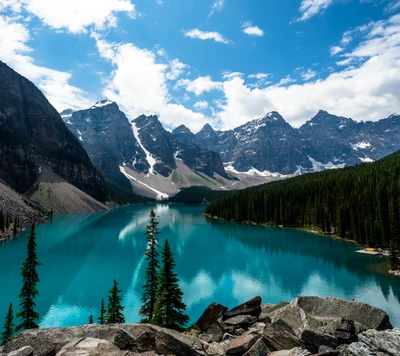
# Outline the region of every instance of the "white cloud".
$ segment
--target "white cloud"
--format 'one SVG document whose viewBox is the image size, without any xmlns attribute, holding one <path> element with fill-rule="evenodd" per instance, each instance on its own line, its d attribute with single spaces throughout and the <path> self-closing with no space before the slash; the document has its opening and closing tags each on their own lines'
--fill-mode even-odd
<svg viewBox="0 0 400 356">
<path fill-rule="evenodd" d="M 226 80 L 231 80 L 232 78 L 239 77 L 243 77 L 244 73 L 240 72 L 233 72 L 227 71 L 223 71 L 222 74 L 222 78 Z"/>
<path fill-rule="evenodd" d="M 252 79 L 256 79 L 260 80 L 261 79 L 265 79 L 269 77 L 271 75 L 268 73 L 258 73 L 254 74 L 248 75 L 248 78 Z"/>
<path fill-rule="evenodd" d="M 205 32 L 198 29 L 191 29 L 193 30 L 184 31 L 184 34 L 186 37 L 195 38 L 202 40 L 213 40 L 217 42 L 227 44 L 232 43 L 231 41 L 227 39 L 219 33 L 217 32 Z"/>
<path fill-rule="evenodd" d="M 377 120 L 399 110 L 400 102 L 400 15 L 396 15 L 386 20 L 370 23 L 351 34 L 361 36 L 359 44 L 353 51 L 343 54 L 345 65 L 352 63 L 352 66 L 341 69 L 325 78 L 301 84 L 293 84 L 290 77 L 286 77 L 277 84 L 261 89 L 257 88 L 253 89 L 245 83 L 243 79 L 237 78 L 223 83 L 223 99 L 220 106 L 221 111 L 215 114 L 225 128 L 232 128 L 244 123 L 249 120 L 259 117 L 272 110 L 278 110 L 293 126 L 299 126 L 321 109 L 357 120 Z"/>
<path fill-rule="evenodd" d="M 225 4 L 225 0 L 214 0 L 213 4 L 210 11 L 208 15 L 208 19 L 209 18 L 216 12 L 221 12 Z"/>
<path fill-rule="evenodd" d="M 242 27 L 243 27 L 243 32 L 246 34 L 251 36 L 260 37 L 264 36 L 264 31 L 257 26 L 253 26 L 251 22 L 245 22 Z"/>
<path fill-rule="evenodd" d="M 199 96 L 205 92 L 209 92 L 215 90 L 223 90 L 223 82 L 214 82 L 210 76 L 203 76 L 205 77 L 200 76 L 194 80 L 184 79 L 179 80 L 176 85 L 178 87 L 184 87 L 188 92 L 192 92 L 197 96 Z"/>
<path fill-rule="evenodd" d="M 338 46 L 332 46 L 330 49 L 330 55 L 333 56 L 343 51 L 344 49 L 342 47 Z"/>
<path fill-rule="evenodd" d="M 179 77 L 181 76 L 185 69 L 189 67 L 189 66 L 182 63 L 177 59 L 175 59 L 169 62 L 169 70 L 166 74 L 166 78 L 170 80 L 175 80 Z"/>
<path fill-rule="evenodd" d="M 59 0 L 55 1 L 43 0 L 0 0 L 0 6 L 9 7 L 14 11 L 21 11 L 22 6 L 28 12 L 38 17 L 44 23 L 54 29 L 65 29 L 72 33 L 82 33 L 87 32 L 87 27 L 93 26 L 98 30 L 117 26 L 117 19 L 116 14 L 122 12 L 126 13 L 133 18 L 135 17 L 135 7 L 130 0 Z"/>
<path fill-rule="evenodd" d="M 297 21 L 305 21 L 314 16 L 322 12 L 331 5 L 335 1 L 333 0 L 302 0 L 299 10 L 302 14 L 300 18 L 297 19 Z"/>
<path fill-rule="evenodd" d="M 317 72 L 314 71 L 310 69 L 306 70 L 308 71 L 303 71 L 301 74 L 302 79 L 305 81 L 307 81 L 313 78 L 317 75 Z"/>
<path fill-rule="evenodd" d="M 199 101 L 198 103 L 197 101 L 194 105 L 195 108 L 198 109 L 204 109 L 208 108 L 208 103 L 205 101 Z"/>
<path fill-rule="evenodd" d="M 158 63 L 156 55 L 151 51 L 139 48 L 131 43 L 120 44 L 107 42 L 97 34 L 92 34 L 96 41 L 98 50 L 101 56 L 112 63 L 114 69 L 102 94 L 109 99 L 117 102 L 131 120 L 142 114 L 150 115 L 154 114 L 158 115 L 161 121 L 166 124 L 172 126 L 177 126 L 183 123 L 196 133 L 205 123 L 211 121 L 202 114 L 194 112 L 184 107 L 183 105 L 171 103 L 172 99 L 168 90 L 167 81 L 170 65 L 163 63 Z"/>
<path fill-rule="evenodd" d="M 69 84 L 72 74 L 36 65 L 31 55 L 33 51 L 27 44 L 30 39 L 30 34 L 26 27 L 11 17 L 0 16 L 0 49 L 0 59 L 10 66 L 15 70 L 32 81 L 42 90 L 49 101 L 53 105 L 59 110 L 67 108 L 79 108 L 91 105 L 95 99 L 90 95 L 80 89 Z"/>
</svg>

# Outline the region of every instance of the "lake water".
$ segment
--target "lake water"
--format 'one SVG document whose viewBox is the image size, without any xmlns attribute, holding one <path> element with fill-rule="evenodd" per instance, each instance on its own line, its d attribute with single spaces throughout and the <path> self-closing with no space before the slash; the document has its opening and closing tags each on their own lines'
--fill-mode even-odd
<svg viewBox="0 0 400 356">
<path fill-rule="evenodd" d="M 168 238 L 175 256 L 176 266 L 191 322 L 195 322 L 205 308 L 214 300 L 231 308 L 259 294 L 263 299 L 263 303 L 277 303 L 282 300 L 289 301 L 299 295 L 335 296 L 343 299 L 361 301 L 383 309 L 388 313 L 394 326 L 400 327 L 400 279 L 384 273 L 388 268 L 388 258 L 361 255 L 354 252 L 358 247 L 354 244 L 301 231 L 235 224 L 206 219 L 203 215 L 204 206 L 167 205 L 155 205 L 155 209 L 161 228 L 159 238 L 161 244 Z M 41 327 L 71 326 L 87 323 L 90 313 L 97 319 L 102 298 L 106 299 L 115 277 L 123 294 L 126 322 L 137 322 L 145 267 L 144 252 L 146 245 L 144 232 L 149 216 L 151 205 L 122 207 L 105 213 L 78 214 L 53 217 L 53 222 L 37 227 L 38 257 L 42 264 L 38 269 L 40 279 L 37 303 Z M 18 295 L 21 285 L 20 269 L 26 253 L 26 232 L 11 241 L 0 243 L 0 329 L 10 301 L 16 311 L 18 304 Z"/>
</svg>

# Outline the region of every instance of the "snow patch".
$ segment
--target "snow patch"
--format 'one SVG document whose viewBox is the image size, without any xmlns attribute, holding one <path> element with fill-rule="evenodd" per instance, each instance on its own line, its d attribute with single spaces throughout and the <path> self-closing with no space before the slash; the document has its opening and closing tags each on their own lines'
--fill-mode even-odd
<svg viewBox="0 0 400 356">
<path fill-rule="evenodd" d="M 130 124 L 132 125 L 133 133 L 139 145 L 145 153 L 146 155 L 146 159 L 150 166 L 149 172 L 152 174 L 155 174 L 153 168 L 156 163 L 156 161 L 152 155 L 150 153 L 143 145 L 140 139 L 138 129 L 135 123 L 133 122 Z"/>
<path fill-rule="evenodd" d="M 370 163 L 374 162 L 374 160 L 368 157 L 363 157 L 365 158 L 359 157 L 358 157 L 360 160 L 361 161 L 364 163 Z"/>
<path fill-rule="evenodd" d="M 96 108 L 100 108 L 108 105 L 113 104 L 113 102 L 109 100 L 103 100 L 105 101 L 98 102 L 91 107 L 90 109 Z"/>
<path fill-rule="evenodd" d="M 175 160 L 183 161 L 182 160 L 182 159 L 177 157 L 180 153 L 180 151 L 176 151 L 173 155 Z"/>
<path fill-rule="evenodd" d="M 77 132 L 79 136 L 79 140 L 83 142 L 82 134 L 78 128 L 77 131 Z"/>
<path fill-rule="evenodd" d="M 351 144 L 351 145 L 354 150 L 363 149 L 371 147 L 371 144 L 367 142 L 363 141 L 361 142 L 359 142 L 355 144 Z"/>
<path fill-rule="evenodd" d="M 85 119 L 87 123 L 88 122 L 91 122 L 92 121 L 90 117 Z"/>
<path fill-rule="evenodd" d="M 339 125 L 339 129 L 343 129 L 343 127 L 347 126 L 345 125 Z"/>
<path fill-rule="evenodd" d="M 324 170 L 331 169 L 344 168 L 345 166 L 345 164 L 344 163 L 340 164 L 336 164 L 336 165 L 329 161 L 328 163 L 324 164 L 315 160 L 310 156 L 308 156 L 308 158 L 312 164 L 312 170 L 315 172 L 319 172 Z"/>
<path fill-rule="evenodd" d="M 126 172 L 125 168 L 121 166 L 119 166 L 121 173 L 123 174 L 129 179 L 133 180 L 146 187 L 157 194 L 157 195 L 156 199 L 159 200 L 168 199 L 169 197 L 169 195 L 165 193 L 163 193 L 157 190 L 146 184 L 135 178 Z"/>
<path fill-rule="evenodd" d="M 232 164 L 234 162 L 227 162 L 229 163 L 224 163 L 224 167 L 226 171 L 229 171 L 233 173 L 239 174 L 243 174 L 251 176 L 271 177 L 275 178 L 286 177 L 286 176 L 279 173 L 275 173 L 267 171 L 266 170 L 262 172 L 253 167 L 249 170 L 246 172 L 240 172 L 235 169 Z"/>
</svg>

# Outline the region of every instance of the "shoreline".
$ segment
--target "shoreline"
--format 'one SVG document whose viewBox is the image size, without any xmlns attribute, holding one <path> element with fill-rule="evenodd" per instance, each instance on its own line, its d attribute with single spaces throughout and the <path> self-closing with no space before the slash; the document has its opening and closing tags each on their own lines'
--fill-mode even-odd
<svg viewBox="0 0 400 356">
<path fill-rule="evenodd" d="M 328 237 L 337 240 L 345 241 L 356 245 L 364 248 L 367 246 L 362 245 L 355 241 L 350 239 L 342 238 L 335 234 L 326 234 L 321 231 L 316 230 L 307 228 L 295 227 L 285 227 L 281 225 L 275 226 L 277 225 L 262 224 L 258 224 L 252 221 L 241 222 L 231 221 L 204 213 L 204 215 L 206 218 L 223 221 L 225 222 L 242 224 L 255 226 L 266 227 L 273 227 L 283 229 L 290 229 L 308 232 L 318 235 L 322 237 Z M 394 275 L 392 276 L 400 277 L 400 270 L 394 271 L 390 269 L 386 270 L 385 274 Z M 379 254 L 376 255 L 381 257 L 388 258 L 390 257 L 385 255 Z M 355 253 L 359 253 L 357 250 Z M 368 254 L 371 255 L 373 254 Z"/>
</svg>

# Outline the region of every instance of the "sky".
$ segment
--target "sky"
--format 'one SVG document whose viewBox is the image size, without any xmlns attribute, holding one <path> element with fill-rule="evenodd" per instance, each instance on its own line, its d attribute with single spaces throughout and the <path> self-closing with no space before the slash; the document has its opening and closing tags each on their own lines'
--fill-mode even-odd
<svg viewBox="0 0 400 356">
<path fill-rule="evenodd" d="M 359 121 L 378 120 L 400 111 L 400 0 L 37 0 L 0 0 L 0 59 L 18 72 L 34 82 L 59 112 L 66 108 L 84 109 L 103 99 L 115 101 L 131 120 L 142 114 L 156 114 L 168 130 L 183 123 L 195 133 L 205 124 L 209 123 L 216 129 L 231 129 L 276 110 L 294 127 L 299 127 L 316 114 L 319 109 Z"/>
</svg>

